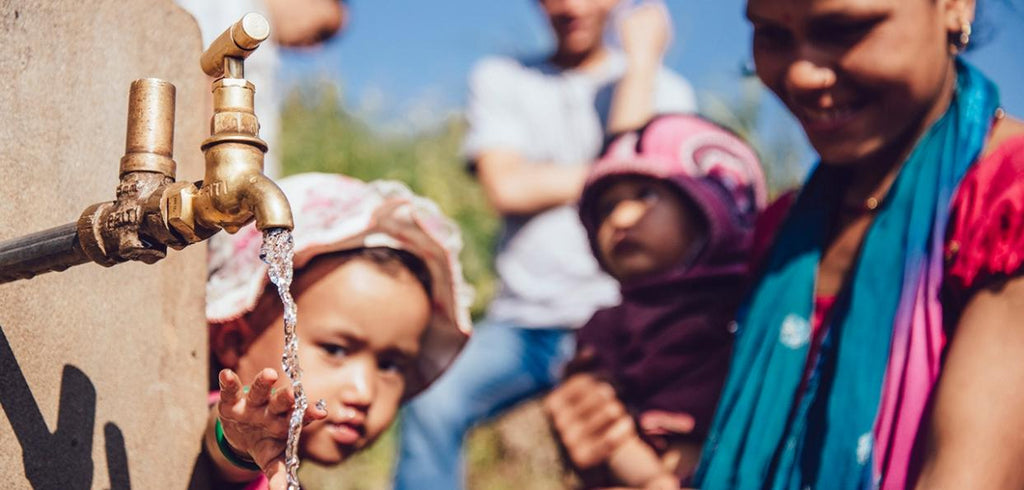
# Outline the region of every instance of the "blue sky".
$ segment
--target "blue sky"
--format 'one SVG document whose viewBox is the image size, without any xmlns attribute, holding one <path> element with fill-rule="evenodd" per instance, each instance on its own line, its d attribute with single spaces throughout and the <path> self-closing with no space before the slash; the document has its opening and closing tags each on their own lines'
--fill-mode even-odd
<svg viewBox="0 0 1024 490">
<path fill-rule="evenodd" d="M 528 55 L 545 52 L 553 43 L 535 0 L 355 0 L 350 3 L 351 22 L 345 34 L 317 50 L 284 52 L 285 85 L 304 79 L 324 78 L 338 81 L 345 104 L 386 129 L 416 129 L 461 109 L 464 102 L 466 76 L 476 59 L 489 54 Z M 699 93 L 715 92 L 731 98 L 737 93 L 740 68 L 749 58 L 750 30 L 743 18 L 744 0 L 670 0 L 668 4 L 676 30 L 673 45 L 666 57 L 666 64 L 690 79 Z M 1002 88 L 1004 105 L 1011 114 L 1024 116 L 1024 2 L 1017 0 L 981 0 L 987 8 L 975 29 L 977 37 L 989 38 L 986 43 L 968 56 Z M 777 126 L 794 124 L 769 96 L 768 118 Z M 1005 2 L 1016 2 L 1015 12 Z"/>
</svg>

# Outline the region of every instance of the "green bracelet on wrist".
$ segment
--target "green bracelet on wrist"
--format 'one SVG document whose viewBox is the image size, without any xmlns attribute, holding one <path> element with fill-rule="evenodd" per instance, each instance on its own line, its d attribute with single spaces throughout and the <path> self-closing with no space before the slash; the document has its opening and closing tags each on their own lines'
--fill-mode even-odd
<svg viewBox="0 0 1024 490">
<path fill-rule="evenodd" d="M 222 455 L 233 465 L 240 468 L 252 471 L 260 471 L 261 469 L 252 459 L 244 458 L 229 444 L 225 437 L 221 421 L 218 416 L 215 426 L 215 434 L 218 447 Z"/>
</svg>

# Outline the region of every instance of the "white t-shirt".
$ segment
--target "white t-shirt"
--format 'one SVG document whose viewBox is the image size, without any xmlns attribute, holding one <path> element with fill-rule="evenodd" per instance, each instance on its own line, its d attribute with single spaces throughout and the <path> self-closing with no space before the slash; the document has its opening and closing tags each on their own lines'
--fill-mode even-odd
<svg viewBox="0 0 1024 490">
<path fill-rule="evenodd" d="M 614 85 L 626 71 L 626 61 L 621 52 L 612 52 L 601 65 L 587 70 L 563 70 L 547 62 L 524 62 L 504 57 L 487 58 L 478 63 L 471 76 L 467 115 L 469 130 L 463 145 L 464 156 L 473 161 L 484 150 L 503 149 L 516 151 L 528 161 L 569 165 L 588 165 L 598 156 L 602 146 Z M 575 205 L 566 205 L 546 210 L 533 216 L 506 216 L 496 255 L 496 267 L 500 283 L 498 293 L 488 309 L 488 319 L 526 327 L 580 327 L 596 310 L 619 303 L 619 284 L 601 271 L 593 255 Z M 682 77 L 662 67 L 656 79 L 655 112 L 695 112 L 696 103 L 692 88 Z"/>
<path fill-rule="evenodd" d="M 262 43 L 258 49 L 245 60 L 245 78 L 255 85 L 254 109 L 260 123 L 259 136 L 268 143 L 269 148 L 264 161 L 265 174 L 271 177 L 278 177 L 280 173 L 279 155 L 281 150 L 277 147 L 280 124 L 281 98 L 277 91 L 276 78 L 279 65 L 278 48 L 271 38 Z M 257 12 L 269 18 L 265 4 L 262 0 L 176 0 L 176 3 L 192 15 L 199 25 L 204 49 L 208 47 L 221 33 L 249 12 Z M 195 67 L 199 70 L 199 60 L 196 58 Z"/>
</svg>

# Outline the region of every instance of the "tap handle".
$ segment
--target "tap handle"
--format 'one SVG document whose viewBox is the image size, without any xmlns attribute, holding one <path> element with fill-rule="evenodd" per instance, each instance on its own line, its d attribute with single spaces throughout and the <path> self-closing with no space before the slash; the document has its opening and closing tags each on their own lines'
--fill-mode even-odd
<svg viewBox="0 0 1024 490">
<path fill-rule="evenodd" d="M 201 56 L 200 63 L 204 72 L 210 76 L 217 77 L 227 75 L 231 78 L 243 78 L 241 61 L 248 57 L 262 42 L 268 38 L 270 31 L 269 22 L 262 14 L 251 12 L 246 14 L 222 33 L 206 50 Z M 227 64 L 232 64 L 231 73 L 225 73 Z"/>
</svg>

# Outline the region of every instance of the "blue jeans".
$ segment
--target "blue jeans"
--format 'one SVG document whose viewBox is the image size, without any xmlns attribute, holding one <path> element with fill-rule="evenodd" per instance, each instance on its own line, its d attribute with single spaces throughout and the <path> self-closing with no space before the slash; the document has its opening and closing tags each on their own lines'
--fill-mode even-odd
<svg viewBox="0 0 1024 490">
<path fill-rule="evenodd" d="M 560 380 L 562 367 L 573 355 L 575 347 L 575 331 L 567 328 L 534 329 L 499 323 L 486 322 L 478 326 L 465 348 L 449 370 L 428 389 L 413 400 L 403 409 L 400 427 L 400 450 L 395 477 L 395 490 L 456 490 L 464 487 L 462 451 L 464 436 L 476 423 L 498 414 L 514 404 L 550 389 Z"/>
</svg>

